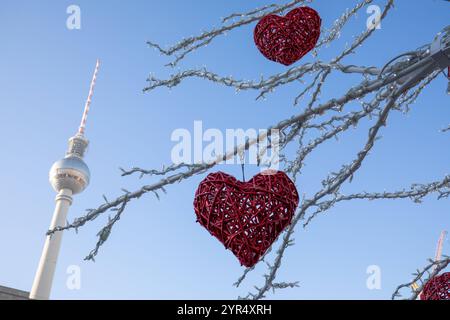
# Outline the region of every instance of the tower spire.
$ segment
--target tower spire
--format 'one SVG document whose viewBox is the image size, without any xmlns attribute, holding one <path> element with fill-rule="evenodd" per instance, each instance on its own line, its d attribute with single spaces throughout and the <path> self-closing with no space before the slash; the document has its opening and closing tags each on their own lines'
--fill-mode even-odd
<svg viewBox="0 0 450 320">
<path fill-rule="evenodd" d="M 100 64 L 100 60 L 98 59 L 97 59 L 95 68 L 92 79 L 90 85 L 89 93 L 86 101 L 85 104 L 84 110 L 80 125 L 78 130 L 78 134 L 84 136 L 85 129 L 88 113 L 89 111 L 95 85 Z"/>
<path fill-rule="evenodd" d="M 442 256 L 442 251 L 444 242 L 448 232 L 444 230 L 444 231 L 441 232 L 440 237 L 437 244 L 436 250 L 435 257 L 434 261 L 440 261 Z M 433 266 L 433 271 L 437 268 L 437 264 Z"/>
</svg>

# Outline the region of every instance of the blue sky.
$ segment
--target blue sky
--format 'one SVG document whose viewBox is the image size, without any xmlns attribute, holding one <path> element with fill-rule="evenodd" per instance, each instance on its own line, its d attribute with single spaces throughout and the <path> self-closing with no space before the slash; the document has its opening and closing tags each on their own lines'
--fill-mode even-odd
<svg viewBox="0 0 450 320">
<path fill-rule="evenodd" d="M 221 18 L 233 12 L 241 12 L 270 3 L 266 1 L 94 1 L 3 1 L 0 6 L 0 38 L 2 42 L 0 65 L 0 135 L 2 139 L 0 196 L 2 204 L 0 215 L 0 284 L 26 290 L 30 289 L 54 206 L 55 195 L 48 182 L 48 171 L 52 163 L 64 155 L 67 140 L 77 130 L 96 57 L 102 62 L 86 133 L 91 142 L 86 159 L 92 173 L 90 187 L 82 194 L 76 196 L 69 214 L 69 220 L 102 203 L 102 193 L 111 199 L 121 194 L 121 187 L 132 190 L 154 179 L 138 180 L 136 176 L 121 178 L 118 168 L 137 166 L 157 168 L 170 163 L 171 133 L 178 128 L 193 129 L 194 120 L 202 120 L 204 128 L 264 128 L 299 111 L 291 102 L 302 89 L 299 82 L 282 88 L 263 101 L 255 101 L 256 92 L 235 93 L 232 89 L 199 80 L 189 80 L 170 91 L 163 88 L 147 94 L 141 93 L 150 72 L 163 78 L 176 71 L 163 66 L 170 60 L 145 45 L 148 39 L 166 46 L 220 23 Z M 94 263 L 82 260 L 95 244 L 97 232 L 108 218 L 104 216 L 80 229 L 79 233 L 65 233 L 53 289 L 53 299 L 103 299 L 236 298 L 263 281 L 264 266 L 258 266 L 240 289 L 231 285 L 244 271 L 233 255 L 196 223 L 192 205 L 194 191 L 204 174 L 169 189 L 159 202 L 151 194 L 131 203 Z M 395 286 L 410 279 L 410 274 L 433 256 L 439 232 L 450 229 L 448 200 L 437 200 L 433 195 L 420 205 L 407 201 L 357 202 L 342 204 L 314 220 L 306 230 L 299 225 L 295 236 L 296 246 L 289 249 L 279 275 L 281 281 L 299 281 L 301 287 L 278 292 L 270 298 L 303 299 L 388 299 Z M 446 93 L 447 80 L 440 75 L 412 107 L 408 115 L 394 114 L 375 148 L 351 184 L 344 187 L 343 192 L 397 190 L 416 182 L 432 182 L 449 173 L 449 134 L 438 132 L 450 123 L 449 97 Z M 395 55 L 428 43 L 450 20 L 450 4 L 444 1 L 398 1 L 380 29 L 357 53 L 346 58 L 344 63 L 380 66 Z M 266 60 L 254 47 L 251 25 L 229 33 L 190 56 L 179 65 L 180 69 L 206 66 L 210 71 L 252 80 L 283 71 L 285 67 Z M 300 193 L 310 195 L 316 191 L 326 174 L 352 159 L 366 138 L 367 123 L 336 141 L 330 142 L 310 157 L 297 187 Z M 363 9 L 345 28 L 341 39 L 319 53 L 322 60 L 332 58 L 357 34 L 364 30 L 368 16 Z M 345 9 L 354 5 L 355 1 L 322 1 L 311 4 L 321 15 L 327 28 Z M 359 78 L 335 75 L 324 89 L 322 100 L 340 95 Z M 370 265 L 381 266 L 382 290 L 367 290 L 365 269 Z M 66 9 L 71 3 L 81 7 L 81 30 L 68 30 Z M 67 267 L 77 264 L 81 269 L 81 290 L 70 290 L 66 287 Z M 228 165 L 220 168 L 238 176 L 241 167 Z M 257 172 L 258 168 L 247 166 L 247 176 Z M 447 240 L 443 252 L 449 254 L 450 244 Z M 309 54 L 301 61 L 313 61 Z M 383 7 L 385 0 L 373 2 Z"/>
</svg>

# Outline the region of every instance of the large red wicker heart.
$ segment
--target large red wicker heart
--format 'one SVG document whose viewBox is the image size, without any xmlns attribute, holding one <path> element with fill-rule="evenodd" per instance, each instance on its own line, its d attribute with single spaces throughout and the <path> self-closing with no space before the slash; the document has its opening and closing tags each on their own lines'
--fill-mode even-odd
<svg viewBox="0 0 450 320">
<path fill-rule="evenodd" d="M 197 217 L 197 221 L 229 249 L 233 252 L 243 266 L 249 267 L 253 266 L 271 245 L 286 226 L 290 223 L 299 201 L 298 193 L 294 184 L 284 172 L 278 171 L 266 171 L 256 175 L 247 182 L 242 182 L 227 174 L 222 172 L 211 173 L 201 182 L 195 194 L 194 207 Z"/>
<path fill-rule="evenodd" d="M 436 276 L 427 282 L 420 296 L 420 300 L 450 300 L 450 271 L 439 276 Z"/>
<path fill-rule="evenodd" d="M 271 14 L 264 17 L 259 21 L 254 30 L 254 40 L 256 45 L 262 54 L 267 58 L 273 61 L 281 63 L 285 65 L 290 65 L 300 59 L 315 47 L 320 35 L 321 19 L 317 12 L 313 9 L 308 7 L 300 7 L 292 10 L 283 17 Z"/>
</svg>

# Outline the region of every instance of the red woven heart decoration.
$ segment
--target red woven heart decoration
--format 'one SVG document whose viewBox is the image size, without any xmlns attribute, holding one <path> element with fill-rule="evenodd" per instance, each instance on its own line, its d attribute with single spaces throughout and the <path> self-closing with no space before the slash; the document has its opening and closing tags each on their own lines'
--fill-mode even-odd
<svg viewBox="0 0 450 320">
<path fill-rule="evenodd" d="M 420 300 L 450 300 L 450 272 L 447 272 L 435 277 L 428 281 L 423 290 L 420 296 Z"/>
<path fill-rule="evenodd" d="M 281 63 L 287 66 L 297 61 L 314 48 L 320 36 L 321 19 L 317 12 L 313 9 L 308 7 L 300 7 L 292 10 L 283 17 L 271 14 L 264 17 L 259 21 L 254 30 L 254 42 L 262 54 L 270 60 Z"/>
<path fill-rule="evenodd" d="M 211 173 L 201 182 L 195 194 L 194 207 L 198 222 L 229 249 L 233 252 L 243 266 L 252 267 L 266 251 L 291 220 L 299 201 L 298 193 L 294 184 L 284 172 L 278 171 L 266 171 L 256 175 L 247 182 L 242 182 L 227 174 L 222 172 Z"/>
</svg>

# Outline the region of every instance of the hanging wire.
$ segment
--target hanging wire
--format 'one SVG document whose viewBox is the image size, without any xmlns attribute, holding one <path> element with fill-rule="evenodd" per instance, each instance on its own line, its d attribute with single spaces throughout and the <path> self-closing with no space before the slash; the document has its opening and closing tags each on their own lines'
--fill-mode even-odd
<svg viewBox="0 0 450 320">
<path fill-rule="evenodd" d="M 399 55 L 395 57 L 386 63 L 382 69 L 381 70 L 378 77 L 381 78 L 383 74 L 387 67 L 395 61 L 402 57 L 407 56 L 415 56 L 418 54 L 415 52 L 411 51 Z"/>
<path fill-rule="evenodd" d="M 241 164 L 242 177 L 242 181 L 244 182 L 246 181 L 245 178 L 245 151 L 241 149 L 239 152 L 239 156 Z"/>
</svg>

